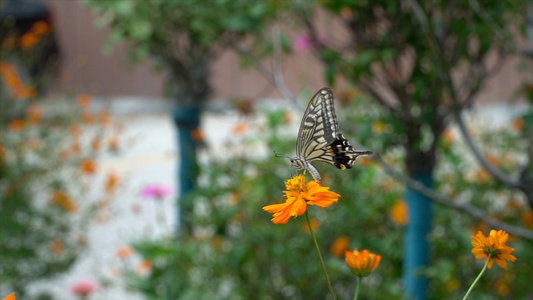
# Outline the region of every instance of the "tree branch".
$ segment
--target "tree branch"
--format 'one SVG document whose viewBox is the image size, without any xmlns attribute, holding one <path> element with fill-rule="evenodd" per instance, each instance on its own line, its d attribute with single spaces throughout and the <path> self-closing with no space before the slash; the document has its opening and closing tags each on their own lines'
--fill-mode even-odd
<svg viewBox="0 0 533 300">
<path fill-rule="evenodd" d="M 384 169 L 386 173 L 400 182 L 419 192 L 437 203 L 457 210 L 466 213 L 474 218 L 485 222 L 492 227 L 500 229 L 516 236 L 530 240 L 533 240 L 533 231 L 504 222 L 488 215 L 485 211 L 468 204 L 462 204 L 442 196 L 436 193 L 430 188 L 415 180 L 404 175 L 387 164 L 379 154 L 375 153 L 373 156 L 374 160 L 378 162 Z"/>
<path fill-rule="evenodd" d="M 274 72 L 273 76 L 274 78 L 275 84 L 278 89 L 283 95 L 285 98 L 291 101 L 295 104 L 298 105 L 296 98 L 292 94 L 286 85 L 284 81 L 283 73 L 282 68 L 282 54 L 281 39 L 281 35 L 279 27 L 275 27 L 272 32 L 273 46 L 273 66 Z"/>
<path fill-rule="evenodd" d="M 461 104 L 458 99 L 456 91 L 450 74 L 451 70 L 447 68 L 447 65 L 444 59 L 442 51 L 439 46 L 435 36 L 431 32 L 431 30 L 427 30 L 426 34 L 430 45 L 439 59 L 439 73 L 442 78 L 443 83 L 447 85 L 452 102 L 452 112 L 462 134 L 468 146 L 476 158 L 480 163 L 495 179 L 504 184 L 511 187 L 521 189 L 518 181 L 509 177 L 498 169 L 488 163 L 484 156 L 479 149 L 470 136 L 461 115 Z M 417 19 L 418 17 L 421 24 L 430 26 L 426 15 L 420 12 L 421 10 L 420 6 L 416 0 L 410 0 L 411 5 L 416 13 Z"/>
</svg>

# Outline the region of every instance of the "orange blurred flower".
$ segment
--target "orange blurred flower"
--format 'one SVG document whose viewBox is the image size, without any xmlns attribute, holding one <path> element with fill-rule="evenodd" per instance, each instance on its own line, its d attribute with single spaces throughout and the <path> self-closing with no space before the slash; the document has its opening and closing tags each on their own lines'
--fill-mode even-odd
<svg viewBox="0 0 533 300">
<path fill-rule="evenodd" d="M 479 184 L 484 184 L 490 181 L 491 179 L 491 174 L 486 170 L 483 168 L 479 167 L 474 170 L 472 170 L 466 174 L 466 179 L 467 181 L 472 182 Z"/>
<path fill-rule="evenodd" d="M 150 260 L 144 259 L 137 265 L 136 270 L 137 274 L 142 276 L 143 275 L 147 273 L 152 270 L 153 265 L 151 261 Z"/>
<path fill-rule="evenodd" d="M 69 132 L 72 136 L 73 138 L 77 138 L 82 134 L 82 130 L 80 126 L 78 125 L 71 125 L 68 130 L 69 130 Z"/>
<path fill-rule="evenodd" d="M 443 287 L 445 291 L 445 292 L 449 293 L 457 290 L 460 288 L 461 282 L 458 280 L 452 277 L 444 282 L 444 286 Z"/>
<path fill-rule="evenodd" d="M 242 122 L 237 124 L 233 127 L 232 132 L 233 134 L 238 136 L 241 135 L 245 134 L 248 129 L 248 125 L 246 122 Z"/>
<path fill-rule="evenodd" d="M 237 99 L 235 102 L 235 107 L 238 111 L 240 113 L 246 116 L 247 116 L 253 113 L 254 111 L 253 102 L 251 99 L 243 98 L 241 99 Z"/>
<path fill-rule="evenodd" d="M 31 124 L 39 124 L 41 120 L 41 112 L 39 108 L 37 106 L 33 105 L 29 107 L 26 113 L 27 117 L 27 118 Z"/>
<path fill-rule="evenodd" d="M 444 130 L 443 134 L 442 132 L 442 137 L 445 144 L 445 145 L 449 145 L 452 144 L 455 139 L 455 135 L 452 130 L 448 128 L 449 129 Z"/>
<path fill-rule="evenodd" d="M 523 128 L 524 123 L 522 118 L 520 117 L 515 119 L 514 119 L 511 124 L 511 128 L 516 131 L 521 131 Z"/>
<path fill-rule="evenodd" d="M 491 154 L 487 154 L 486 156 L 487 160 L 488 163 L 494 166 L 495 166 L 499 165 L 500 161 L 499 160 L 496 156 Z"/>
<path fill-rule="evenodd" d="M 408 215 L 407 210 L 408 208 L 406 202 L 400 199 L 401 200 L 397 200 L 393 207 L 391 208 L 389 212 L 389 216 L 394 223 L 398 225 L 406 225 L 408 222 Z"/>
<path fill-rule="evenodd" d="M 333 243 L 330 248 L 330 253 L 335 256 L 342 258 L 348 248 L 349 244 L 349 238 L 346 236 L 341 236 L 336 239 Z"/>
<path fill-rule="evenodd" d="M 82 108 L 88 108 L 89 104 L 90 106 L 91 99 L 89 95 L 87 94 L 80 94 L 77 99 L 78 105 Z"/>
<path fill-rule="evenodd" d="M 133 252 L 133 248 L 131 246 L 127 245 L 127 246 L 120 247 L 116 252 L 116 254 L 119 258 L 124 259 L 132 256 Z"/>
<path fill-rule="evenodd" d="M 77 141 L 76 141 L 70 146 L 70 150 L 73 155 L 79 155 L 81 152 L 81 146 L 79 142 Z"/>
<path fill-rule="evenodd" d="M 51 199 L 51 203 L 59 206 L 71 213 L 77 211 L 77 206 L 71 199 L 67 194 L 67 193 L 61 190 L 57 190 L 53 192 Z"/>
<path fill-rule="evenodd" d="M 485 264 L 489 258 L 488 266 L 489 270 L 492 266 L 494 260 L 503 269 L 507 270 L 507 260 L 511 261 L 515 261 L 516 257 L 511 254 L 514 250 L 514 249 L 504 244 L 508 239 L 508 234 L 502 230 L 497 231 L 495 230 L 491 230 L 489 236 L 486 238 L 480 230 L 476 235 L 472 236 L 472 243 L 473 247 L 472 252 L 477 259 L 485 258 Z"/>
<path fill-rule="evenodd" d="M 345 251 L 345 260 L 347 265 L 352 271 L 355 275 L 360 277 L 364 277 L 368 276 L 371 272 L 377 268 L 381 259 L 381 256 L 370 252 L 366 249 L 361 251 L 355 249 L 352 251 Z"/>
<path fill-rule="evenodd" d="M 80 164 L 80 167 L 83 173 L 90 175 L 94 174 L 96 170 L 96 164 L 93 160 L 89 159 L 83 159 Z"/>
<path fill-rule="evenodd" d="M 69 150 L 67 149 L 63 149 L 59 152 L 58 156 L 59 155 L 60 160 L 65 161 L 69 158 Z"/>
<path fill-rule="evenodd" d="M 64 251 L 64 247 L 62 243 L 61 242 L 57 240 L 54 240 L 49 243 L 50 250 L 53 251 L 51 252 L 57 255 L 61 255 Z"/>
<path fill-rule="evenodd" d="M 34 150 L 40 147 L 40 141 L 36 137 L 32 137 L 27 140 L 26 139 L 26 143 L 28 147 L 29 148 Z"/>
<path fill-rule="evenodd" d="M 379 134 L 385 132 L 387 127 L 386 124 L 380 121 L 374 121 L 372 124 L 372 131 L 375 133 Z"/>
<path fill-rule="evenodd" d="M 110 137 L 108 144 L 109 150 L 113 152 L 117 152 L 118 150 L 118 139 L 117 135 L 114 135 Z"/>
<path fill-rule="evenodd" d="M 285 203 L 269 205 L 262 208 L 264 210 L 273 214 L 272 222 L 276 224 L 286 224 L 291 216 L 296 217 L 303 214 L 306 211 L 307 205 L 316 205 L 322 208 L 327 207 L 338 201 L 340 195 L 329 190 L 329 187 L 322 187 L 320 184 L 313 180 L 308 183 L 303 175 L 297 175 L 285 181 L 287 191 L 283 191 L 287 199 Z"/>
<path fill-rule="evenodd" d="M 24 129 L 25 125 L 24 121 L 19 119 L 14 120 L 10 121 L 8 127 L 10 131 L 17 132 L 21 131 Z"/>
<path fill-rule="evenodd" d="M 101 124 L 101 126 L 107 126 L 111 124 L 112 120 L 111 116 L 108 110 L 104 109 L 102 109 L 98 115 L 98 118 Z"/>
<path fill-rule="evenodd" d="M 283 123 L 286 124 L 291 124 L 293 120 L 293 116 L 291 112 L 287 110 L 285 110 L 283 116 Z"/>
<path fill-rule="evenodd" d="M 523 223 L 528 227 L 533 227 L 533 211 L 528 211 L 523 213 L 522 212 L 521 218 Z"/>
<path fill-rule="evenodd" d="M 235 193 L 231 193 L 228 197 L 228 203 L 230 206 L 234 206 L 238 204 L 240 200 L 240 194 L 237 192 L 233 192 Z"/>
<path fill-rule="evenodd" d="M 107 176 L 105 183 L 105 190 L 107 194 L 113 194 L 116 189 L 118 182 L 118 176 L 114 173 L 109 173 Z"/>
<path fill-rule="evenodd" d="M 340 11 L 340 15 L 345 19 L 350 19 L 353 15 L 352 11 L 349 7 L 345 6 L 343 7 L 342 7 Z"/>
<path fill-rule="evenodd" d="M 19 44 L 21 48 L 26 49 L 32 48 L 40 41 L 40 37 L 31 32 L 27 32 L 21 36 L 19 40 Z"/>
<path fill-rule="evenodd" d="M 501 278 L 497 280 L 495 284 L 497 294 L 501 297 L 504 297 L 508 295 L 510 291 L 510 285 L 508 281 L 503 278 Z"/>
<path fill-rule="evenodd" d="M 194 141 L 198 143 L 203 143 L 204 141 L 204 136 L 202 130 L 200 128 L 196 128 L 192 131 L 191 135 L 193 136 L 191 136 L 193 140 Z"/>
<path fill-rule="evenodd" d="M 14 292 L 10 294 L 3 299 L 4 300 L 16 300 L 15 294 Z"/>
<path fill-rule="evenodd" d="M 94 122 L 94 118 L 93 114 L 87 111 L 84 111 L 82 114 L 82 121 L 87 124 L 90 124 Z"/>
<path fill-rule="evenodd" d="M 96 136 L 92 139 L 91 144 L 91 148 L 93 152 L 98 152 L 100 150 L 101 146 L 101 138 L 100 136 Z"/>
<path fill-rule="evenodd" d="M 50 33 L 50 28 L 47 22 L 39 21 L 35 23 L 34 23 L 31 29 L 32 32 L 37 35 L 45 35 L 49 33 Z"/>
<path fill-rule="evenodd" d="M 315 218 L 313 217 L 314 218 L 310 218 L 311 229 L 314 231 L 317 231 L 320 225 L 319 221 Z M 308 224 L 302 223 L 302 225 L 304 232 L 310 234 L 311 232 L 310 228 L 309 228 Z"/>
<path fill-rule="evenodd" d="M 212 237 L 211 244 L 213 248 L 216 252 L 221 252 L 223 248 L 224 244 L 224 238 L 221 236 L 217 234 Z"/>
</svg>

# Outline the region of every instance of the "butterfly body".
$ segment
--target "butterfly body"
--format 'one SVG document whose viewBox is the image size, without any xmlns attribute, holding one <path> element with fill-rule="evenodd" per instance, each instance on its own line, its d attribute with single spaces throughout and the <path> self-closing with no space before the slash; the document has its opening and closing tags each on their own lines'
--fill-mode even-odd
<svg viewBox="0 0 533 300">
<path fill-rule="evenodd" d="M 291 157 L 290 161 L 295 168 L 309 171 L 315 181 L 321 182 L 321 178 L 319 172 L 311 163 L 313 161 L 321 161 L 329 164 L 341 169 L 348 169 L 352 168 L 356 158 L 362 155 L 371 155 L 372 151 L 364 151 L 356 150 L 351 146 L 346 138 L 340 133 L 334 107 L 334 97 L 330 88 L 322 88 L 313 97 L 310 101 L 303 116 L 299 129 L 296 149 L 298 157 Z"/>
</svg>

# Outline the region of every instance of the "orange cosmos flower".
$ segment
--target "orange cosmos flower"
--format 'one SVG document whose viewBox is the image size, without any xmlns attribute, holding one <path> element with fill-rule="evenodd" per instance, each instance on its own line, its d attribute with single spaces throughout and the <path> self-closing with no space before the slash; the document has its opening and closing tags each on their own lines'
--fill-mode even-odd
<svg viewBox="0 0 533 300">
<path fill-rule="evenodd" d="M 361 277 L 365 277 L 369 275 L 372 271 L 376 269 L 381 259 L 381 256 L 370 252 L 366 249 L 361 251 L 355 249 L 352 251 L 345 251 L 345 260 L 347 265 L 352 271 L 355 275 Z"/>
<path fill-rule="evenodd" d="M 315 218 L 310 218 L 310 219 L 311 229 L 310 229 L 308 225 L 309 224 L 302 223 L 302 227 L 305 233 L 310 234 L 312 229 L 315 233 L 319 229 L 320 225 L 319 221 Z"/>
<path fill-rule="evenodd" d="M 110 137 L 108 143 L 108 147 L 111 152 L 117 152 L 119 149 L 118 136 L 116 135 L 114 135 Z"/>
<path fill-rule="evenodd" d="M 489 236 L 486 238 L 480 230 L 475 236 L 472 236 L 472 243 L 473 247 L 472 252 L 477 259 L 485 258 L 485 264 L 490 256 L 488 267 L 490 269 L 494 260 L 503 269 L 507 270 L 507 260 L 511 261 L 515 261 L 516 257 L 511 254 L 514 250 L 514 249 L 504 244 L 508 239 L 508 234 L 502 230 L 497 231 L 495 230 L 491 230 Z"/>
<path fill-rule="evenodd" d="M 446 146 L 450 146 L 454 141 L 455 140 L 455 136 L 454 132 L 450 129 L 447 129 L 443 131 L 442 136 L 444 143 Z"/>
<path fill-rule="evenodd" d="M 20 37 L 19 42 L 20 47 L 24 49 L 28 49 L 31 48 L 39 42 L 39 37 L 32 33 L 32 32 L 28 32 L 26 33 Z"/>
<path fill-rule="evenodd" d="M 41 112 L 39 108 L 37 106 L 33 105 L 29 107 L 26 113 L 27 114 L 27 118 L 31 124 L 39 124 L 41 120 Z"/>
<path fill-rule="evenodd" d="M 67 211 L 71 213 L 75 212 L 77 210 L 77 206 L 71 199 L 66 192 L 65 192 L 61 190 L 56 190 L 52 195 L 51 202 L 54 204 L 59 206 L 63 208 Z"/>
<path fill-rule="evenodd" d="M 83 173 L 91 175 L 95 173 L 96 167 L 96 165 L 94 161 L 90 159 L 85 159 L 81 161 L 80 166 Z"/>
<path fill-rule="evenodd" d="M 523 129 L 524 123 L 522 118 L 517 118 L 513 120 L 511 124 L 511 128 L 516 131 L 521 131 Z"/>
<path fill-rule="evenodd" d="M 64 253 L 64 247 L 62 242 L 57 240 L 53 240 L 49 243 L 49 247 L 52 252 L 58 256 Z"/>
<path fill-rule="evenodd" d="M 120 248 L 116 251 L 116 254 L 119 258 L 124 259 L 132 256 L 133 252 L 133 248 L 130 246 L 124 246 Z"/>
<path fill-rule="evenodd" d="M 237 136 L 245 134 L 248 129 L 248 125 L 246 122 L 242 122 L 235 125 L 232 130 L 232 133 Z"/>
<path fill-rule="evenodd" d="M 12 293 L 10 294 L 3 299 L 4 300 L 16 300 L 15 293 Z"/>
<path fill-rule="evenodd" d="M 523 223 L 528 227 L 533 227 L 533 211 L 530 211 L 522 213 L 521 218 Z M 1 154 L 1 150 L 0 148 L 0 152 Z"/>
<path fill-rule="evenodd" d="M 94 115 L 88 111 L 83 111 L 82 116 L 81 116 L 84 123 L 89 124 L 93 123 L 94 121 Z"/>
<path fill-rule="evenodd" d="M 112 119 L 109 111 L 105 109 L 103 109 L 99 112 L 98 117 L 98 118 L 101 124 L 100 125 L 105 127 L 106 126 L 110 125 L 112 121 Z"/>
<path fill-rule="evenodd" d="M 79 94 L 77 101 L 79 106 L 84 109 L 89 107 L 91 101 L 91 97 L 87 94 L 81 94 L 80 96 Z"/>
<path fill-rule="evenodd" d="M 346 236 L 341 236 L 334 241 L 330 248 L 330 253 L 337 257 L 342 258 L 343 255 L 348 248 L 349 244 L 349 238 Z"/>
<path fill-rule="evenodd" d="M 18 132 L 23 130 L 25 125 L 24 121 L 19 119 L 14 120 L 10 121 L 8 126 L 9 130 L 14 132 Z"/>
<path fill-rule="evenodd" d="M 80 126 L 78 125 L 71 125 L 68 130 L 72 137 L 75 138 L 79 138 L 81 135 L 82 134 L 82 130 Z"/>
<path fill-rule="evenodd" d="M 406 225 L 408 222 L 407 205 L 405 201 L 401 200 L 397 200 L 396 202 L 389 212 L 389 216 L 394 223 L 398 225 Z"/>
<path fill-rule="evenodd" d="M 387 128 L 386 124 L 380 121 L 376 121 L 372 123 L 372 131 L 375 133 L 380 134 L 385 132 Z"/>
<path fill-rule="evenodd" d="M 116 189 L 118 182 L 118 176 L 114 173 L 109 173 L 105 182 L 105 190 L 107 194 L 113 194 Z"/>
<path fill-rule="evenodd" d="M 198 143 L 203 143 L 204 141 L 204 136 L 203 132 L 200 128 L 196 128 L 191 132 L 191 136 L 192 140 Z"/>
<path fill-rule="evenodd" d="M 49 33 L 50 33 L 50 29 L 49 25 L 45 22 L 41 21 L 37 21 L 39 22 L 34 23 L 31 29 L 32 32 L 37 35 L 45 35 Z"/>
<path fill-rule="evenodd" d="M 137 274 L 142 276 L 149 272 L 153 267 L 153 265 L 151 261 L 146 259 L 144 260 L 143 260 L 138 264 L 136 268 L 136 272 Z"/>
<path fill-rule="evenodd" d="M 297 175 L 285 182 L 287 191 L 284 192 L 287 199 L 285 203 L 269 205 L 262 208 L 264 210 L 273 214 L 272 222 L 276 224 L 286 224 L 291 216 L 296 217 L 303 214 L 306 210 L 307 205 L 316 205 L 322 208 L 327 207 L 338 201 L 340 195 L 329 190 L 329 187 L 322 187 L 320 184 L 313 180 L 308 183 L 307 184 L 304 175 Z"/>
<path fill-rule="evenodd" d="M 100 150 L 101 146 L 101 138 L 100 136 L 96 136 L 92 139 L 91 144 L 91 150 L 94 152 L 98 152 Z"/>
</svg>

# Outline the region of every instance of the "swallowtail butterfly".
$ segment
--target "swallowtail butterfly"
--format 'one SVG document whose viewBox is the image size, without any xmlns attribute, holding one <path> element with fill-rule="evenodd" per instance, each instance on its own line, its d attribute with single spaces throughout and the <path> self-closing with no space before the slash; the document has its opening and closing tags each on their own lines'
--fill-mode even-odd
<svg viewBox="0 0 533 300">
<path fill-rule="evenodd" d="M 308 105 L 303 116 L 299 129 L 297 140 L 296 150 L 298 157 L 288 157 L 295 168 L 309 171 L 315 181 L 321 182 L 320 172 L 310 163 L 314 161 L 319 161 L 327 163 L 341 169 L 348 169 L 352 168 L 357 156 L 372 155 L 372 151 L 355 150 L 344 136 L 340 133 L 334 107 L 334 96 L 331 90 L 327 87 L 321 89 L 313 96 Z"/>
</svg>

